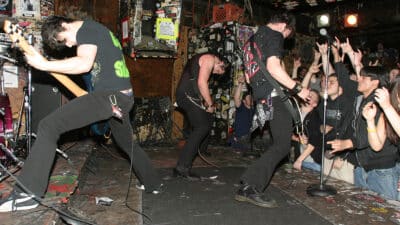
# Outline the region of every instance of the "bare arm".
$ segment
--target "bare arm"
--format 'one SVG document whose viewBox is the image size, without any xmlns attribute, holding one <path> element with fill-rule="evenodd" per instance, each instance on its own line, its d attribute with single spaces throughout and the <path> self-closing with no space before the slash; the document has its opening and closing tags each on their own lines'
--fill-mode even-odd
<svg viewBox="0 0 400 225">
<path fill-rule="evenodd" d="M 296 79 L 298 76 L 297 77 L 298 73 L 298 70 L 301 65 L 301 59 L 299 56 L 297 59 L 296 57 L 293 61 L 292 79 Z"/>
<path fill-rule="evenodd" d="M 312 77 L 315 73 L 319 72 L 319 67 L 322 65 L 320 64 L 311 64 L 308 71 L 307 72 L 305 76 L 302 81 L 302 86 L 308 88 L 309 88 L 309 85 Z"/>
<path fill-rule="evenodd" d="M 384 110 L 383 110 L 389 122 L 392 126 L 392 127 L 398 136 L 400 136 L 400 117 L 398 113 L 397 113 L 393 107 L 393 106 L 389 105 L 391 106 L 384 108 Z"/>
<path fill-rule="evenodd" d="M 335 71 L 331 64 L 330 64 L 328 56 L 328 44 L 326 43 L 322 44 L 316 43 L 318 47 L 318 49 L 321 54 L 322 64 L 323 68 L 322 68 L 325 75 L 328 76 L 332 73 L 336 72 Z"/>
<path fill-rule="evenodd" d="M 206 105 L 208 106 L 212 106 L 213 102 L 209 91 L 208 81 L 212 71 L 214 64 L 214 57 L 210 55 L 205 55 L 200 58 L 199 63 L 200 67 L 198 76 L 198 80 L 197 84 L 201 95 L 204 100 Z"/>
<path fill-rule="evenodd" d="M 235 88 L 233 97 L 234 99 L 234 103 L 236 108 L 240 107 L 241 103 L 242 105 L 241 95 L 243 87 L 245 84 L 245 79 L 244 77 L 240 77 L 238 80 L 238 84 Z"/>
<path fill-rule="evenodd" d="M 301 166 L 303 161 L 311 154 L 314 149 L 314 146 L 310 144 L 307 144 L 306 147 L 303 152 L 296 160 L 293 165 L 295 169 L 300 170 L 301 170 Z"/>
<path fill-rule="evenodd" d="M 360 75 L 360 72 L 363 66 L 361 61 L 362 59 L 362 53 L 360 50 L 354 51 L 350 43 L 349 38 L 346 38 L 346 42 L 340 44 L 341 50 L 342 48 L 343 53 L 347 55 L 356 73 L 357 77 L 361 76 Z"/>
<path fill-rule="evenodd" d="M 59 60 L 48 60 L 41 55 L 38 51 L 34 50 L 33 49 L 32 54 L 25 54 L 28 64 L 35 68 L 39 70 L 67 74 L 80 74 L 88 72 L 92 69 L 93 65 L 97 52 L 97 46 L 93 45 L 85 44 L 87 45 L 81 45 L 77 47 L 77 55 L 73 57 L 68 58 Z"/>
<path fill-rule="evenodd" d="M 383 115 L 380 116 L 377 124 L 375 124 L 375 118 L 377 110 L 377 109 L 376 105 L 372 102 L 368 102 L 364 107 L 362 113 L 364 118 L 365 118 L 367 123 L 368 139 L 370 146 L 374 151 L 379 151 L 382 149 L 386 139 L 385 123 L 384 120 Z"/>
<path fill-rule="evenodd" d="M 375 99 L 381 107 L 387 119 L 398 136 L 400 136 L 400 116 L 394 108 L 390 102 L 389 91 L 385 88 L 380 88 L 375 91 Z"/>
<path fill-rule="evenodd" d="M 267 59 L 266 68 L 270 73 L 272 77 L 282 85 L 287 88 L 289 89 L 293 89 L 297 83 L 292 79 L 290 77 L 282 66 L 279 58 L 275 56 L 272 56 Z M 309 90 L 305 88 L 303 88 L 297 95 L 303 99 L 303 100 L 307 100 L 309 94 Z"/>
</svg>

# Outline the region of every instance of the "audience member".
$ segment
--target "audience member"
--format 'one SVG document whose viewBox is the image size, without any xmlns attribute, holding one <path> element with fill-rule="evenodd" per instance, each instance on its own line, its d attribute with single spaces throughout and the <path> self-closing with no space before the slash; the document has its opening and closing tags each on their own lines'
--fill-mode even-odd
<svg viewBox="0 0 400 225">
<path fill-rule="evenodd" d="M 349 149 L 353 150 L 357 160 L 354 160 L 355 165 L 354 176 L 355 186 L 371 190 L 383 196 L 384 198 L 398 200 L 397 184 L 399 179 L 399 173 L 397 167 L 399 159 L 397 146 L 393 145 L 390 141 L 386 139 L 383 146 L 379 151 L 375 150 L 369 141 L 370 132 L 377 132 L 376 127 L 368 127 L 369 125 L 363 117 L 361 112 L 365 107 L 369 107 L 374 100 L 375 96 L 375 91 L 379 86 L 383 86 L 387 83 L 388 75 L 382 67 L 374 67 L 368 66 L 362 68 L 358 80 L 358 90 L 362 94 L 355 99 L 353 111 L 353 119 L 351 128 L 347 134 L 347 139 L 336 139 L 327 143 L 332 145 L 333 153 Z M 374 117 L 375 125 L 381 118 L 381 112 L 378 108 Z"/>
<path fill-rule="evenodd" d="M 250 91 L 243 92 L 243 89 L 246 85 L 244 76 L 238 78 L 238 85 L 235 87 L 233 95 L 235 107 L 235 117 L 234 124 L 234 132 L 229 141 L 230 146 L 233 148 L 243 152 L 251 149 L 251 133 L 250 129 L 252 125 L 253 116 L 254 112 L 253 103 L 253 99 Z M 249 90 L 249 88 L 246 89 Z"/>
<path fill-rule="evenodd" d="M 317 171 L 321 171 L 321 150 L 322 138 L 321 133 L 319 129 L 322 122 L 316 109 L 319 103 L 320 95 L 319 97 L 319 92 L 315 90 L 311 90 L 310 93 L 309 101 L 300 103 L 300 112 L 304 128 L 304 133 L 298 136 L 298 140 L 300 143 L 300 156 L 296 160 L 293 165 L 294 168 L 298 170 L 305 168 Z"/>
</svg>

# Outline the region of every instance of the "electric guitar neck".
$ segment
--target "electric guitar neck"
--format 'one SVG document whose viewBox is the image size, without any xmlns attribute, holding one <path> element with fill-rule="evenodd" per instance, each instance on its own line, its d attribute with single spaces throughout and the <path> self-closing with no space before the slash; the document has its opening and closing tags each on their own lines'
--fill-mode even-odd
<svg viewBox="0 0 400 225">
<path fill-rule="evenodd" d="M 21 29 L 19 29 L 17 25 L 13 24 L 9 21 L 5 19 L 3 28 L 6 33 L 7 33 L 14 44 L 15 45 L 19 47 L 22 51 L 29 55 L 29 54 L 33 54 L 32 49 L 32 45 L 31 47 L 25 38 L 23 33 Z M 56 79 L 64 86 L 73 94 L 77 97 L 87 94 L 88 92 L 84 90 L 67 76 L 63 74 L 58 73 L 50 72 L 50 76 L 51 75 Z"/>
</svg>

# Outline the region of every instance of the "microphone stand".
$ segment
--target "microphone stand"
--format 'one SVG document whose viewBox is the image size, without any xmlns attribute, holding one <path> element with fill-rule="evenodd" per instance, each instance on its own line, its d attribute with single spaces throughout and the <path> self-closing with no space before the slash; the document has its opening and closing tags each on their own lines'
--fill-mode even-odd
<svg viewBox="0 0 400 225">
<path fill-rule="evenodd" d="M 329 71 L 330 55 L 331 48 L 330 45 L 330 41 L 328 37 L 327 62 L 326 68 L 327 74 L 325 74 L 325 78 L 324 83 L 325 85 L 323 99 L 324 97 L 323 118 L 323 132 L 322 139 L 321 160 L 320 181 L 318 184 L 313 184 L 309 186 L 308 186 L 306 191 L 308 195 L 315 197 L 315 196 L 322 197 L 335 195 L 337 193 L 336 189 L 331 186 L 325 184 L 324 179 L 324 169 L 325 165 L 324 164 L 325 151 L 326 121 L 326 111 L 328 95 L 327 91 Z"/>
<path fill-rule="evenodd" d="M 32 130 L 31 126 L 32 116 L 32 107 L 31 103 L 32 103 L 31 99 L 32 93 L 32 70 L 30 66 L 28 65 L 27 73 L 28 75 L 28 84 L 26 93 L 25 98 L 25 104 L 26 112 L 25 110 L 26 124 L 27 146 L 27 154 L 29 154 L 31 150 L 32 140 Z M 27 39 L 29 44 L 32 45 L 33 43 L 33 38 L 34 38 L 32 34 L 30 34 Z"/>
</svg>

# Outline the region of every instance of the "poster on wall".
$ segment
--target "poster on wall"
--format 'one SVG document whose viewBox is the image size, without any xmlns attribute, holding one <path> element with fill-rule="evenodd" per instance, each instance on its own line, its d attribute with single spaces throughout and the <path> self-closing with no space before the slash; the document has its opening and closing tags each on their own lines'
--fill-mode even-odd
<svg viewBox="0 0 400 225">
<path fill-rule="evenodd" d="M 178 23 L 174 23 L 172 19 L 170 18 L 157 18 L 156 25 L 156 39 L 165 40 L 173 40 L 177 39 L 179 30 Z"/>
<path fill-rule="evenodd" d="M 41 14 L 40 13 L 40 1 L 32 0 L 15 0 L 15 14 L 12 16 L 18 17 L 22 17 L 35 18 L 40 19 Z"/>
</svg>

